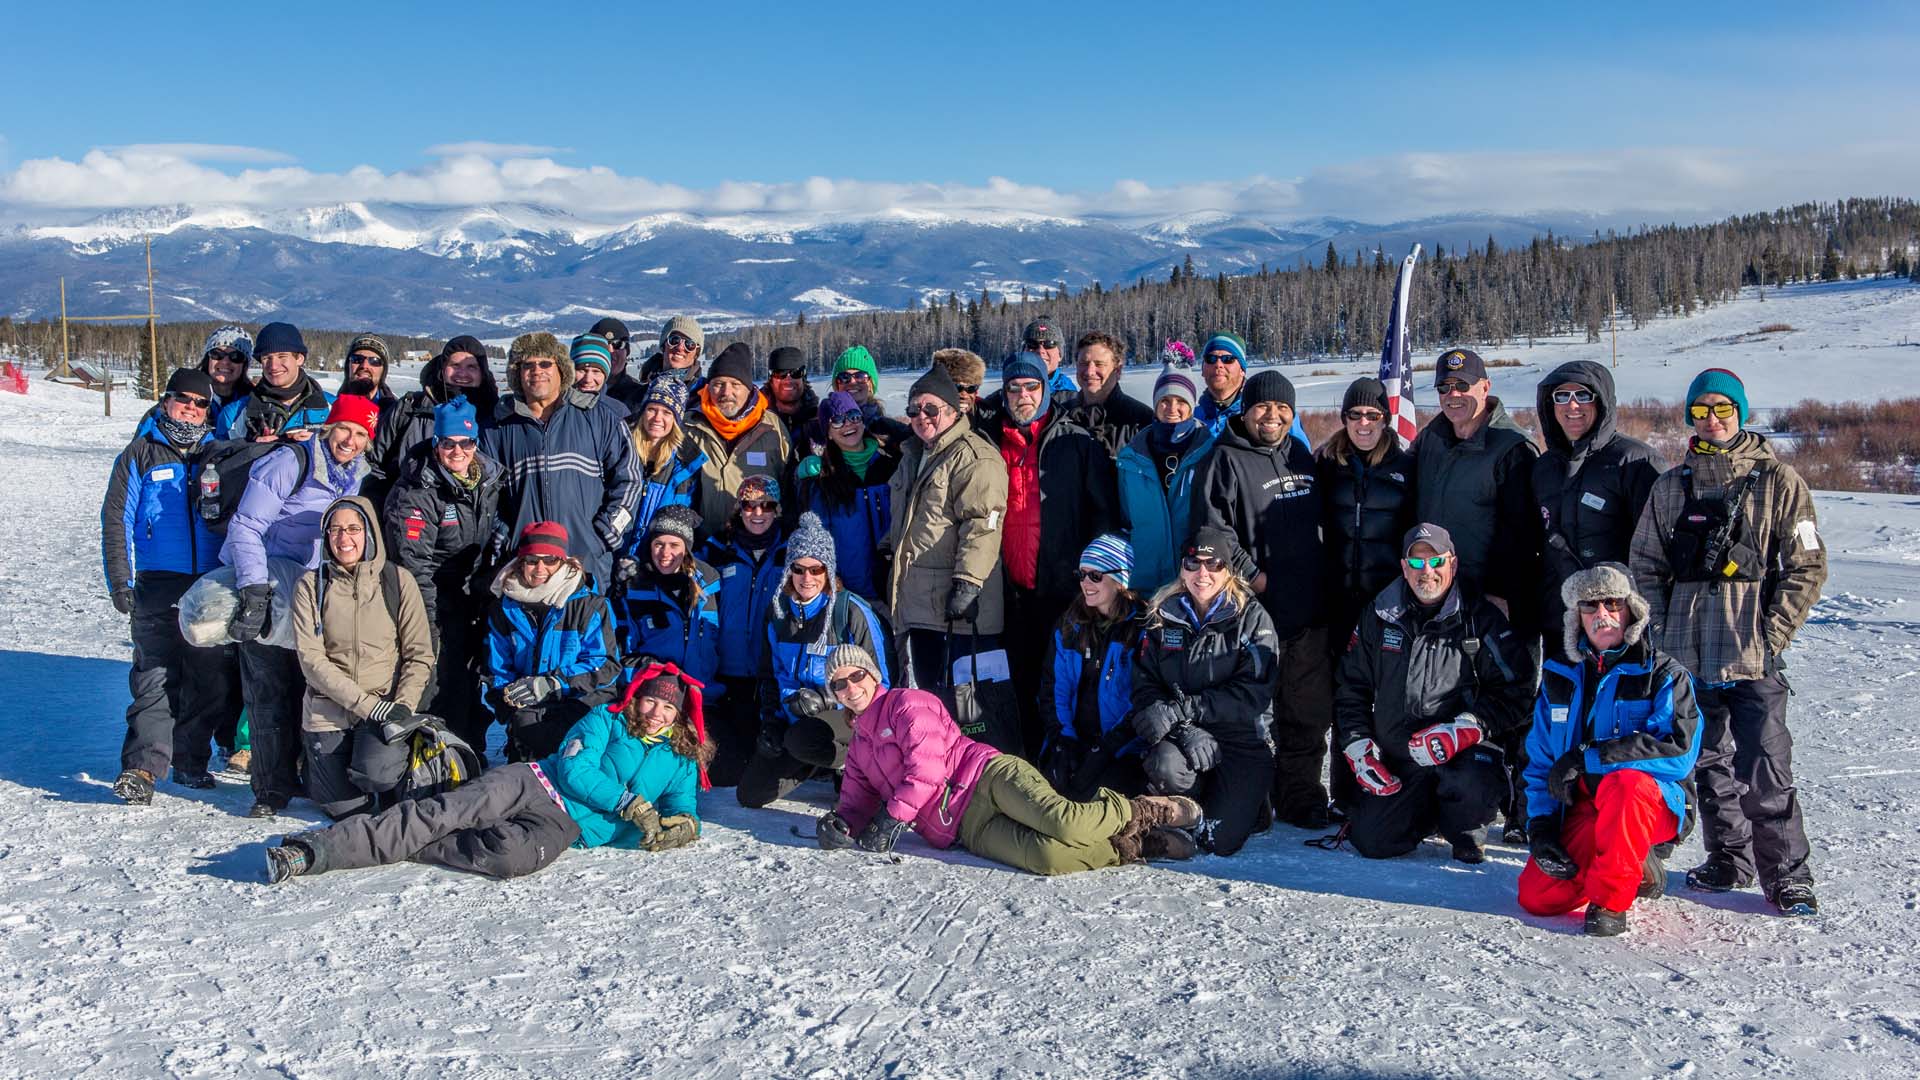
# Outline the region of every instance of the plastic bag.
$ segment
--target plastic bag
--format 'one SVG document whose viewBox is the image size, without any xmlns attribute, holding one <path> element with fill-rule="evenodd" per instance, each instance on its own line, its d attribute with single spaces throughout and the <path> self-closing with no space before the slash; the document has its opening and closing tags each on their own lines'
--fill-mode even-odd
<svg viewBox="0 0 1920 1080">
<path fill-rule="evenodd" d="M 240 603 L 233 568 L 223 565 L 203 575 L 191 585 L 178 601 L 178 624 L 184 640 L 190 645 L 201 647 L 217 647 L 233 643 L 227 629 Z M 300 580 L 309 570 L 304 564 L 290 559 L 270 558 L 268 568 L 273 589 L 267 629 L 257 642 L 292 650 L 296 645 L 291 616 L 292 598 Z"/>
</svg>

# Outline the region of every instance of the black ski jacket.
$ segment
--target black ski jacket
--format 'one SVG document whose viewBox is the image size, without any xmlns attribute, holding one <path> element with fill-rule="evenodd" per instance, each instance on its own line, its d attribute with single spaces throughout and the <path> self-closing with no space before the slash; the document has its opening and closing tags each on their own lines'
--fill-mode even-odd
<svg viewBox="0 0 1920 1080">
<path fill-rule="evenodd" d="M 1540 523 L 1529 480 L 1538 451 L 1526 433 L 1514 423 L 1497 397 L 1486 399 L 1490 414 L 1469 439 L 1459 439 L 1443 413 L 1425 426 L 1410 450 L 1415 459 L 1418 521 L 1444 526 L 1452 536 L 1464 578 L 1485 594 L 1505 599 L 1515 616 L 1515 624 L 1530 628 L 1535 625 L 1531 613 L 1538 591 Z"/>
<path fill-rule="evenodd" d="M 1123 388 L 1116 386 L 1104 401 L 1098 404 L 1085 402 L 1082 392 L 1073 393 L 1064 413 L 1090 431 L 1105 447 L 1110 457 L 1116 457 L 1143 428 L 1154 422 L 1155 416 L 1150 406 L 1126 394 Z"/>
<path fill-rule="evenodd" d="M 1203 522 L 1230 531 L 1252 560 L 1254 569 L 1267 575 L 1267 590 L 1258 597 L 1272 619 L 1278 639 L 1289 640 L 1305 628 L 1325 625 L 1320 599 L 1323 552 L 1321 534 L 1322 506 L 1310 452 L 1289 434 L 1273 447 L 1258 446 L 1246 434 L 1242 418 L 1230 419 L 1199 471 L 1194 490 Z"/>
<path fill-rule="evenodd" d="M 1361 611 L 1388 585 L 1399 578 L 1400 542 L 1415 521 L 1414 459 L 1396 446 L 1391 446 L 1377 465 L 1368 465 L 1363 454 L 1351 450 L 1346 465 L 1326 453 L 1315 461 L 1315 473 L 1322 512 L 1324 560 L 1323 602 L 1327 611 L 1327 625 L 1343 639 L 1357 622 Z"/>
<path fill-rule="evenodd" d="M 1193 612 L 1185 591 L 1177 591 L 1149 615 L 1133 674 L 1132 704 L 1135 711 L 1155 702 L 1178 702 L 1187 720 L 1207 730 L 1223 746 L 1271 749 L 1271 725 L 1278 644 L 1269 615 L 1258 602 L 1241 606 L 1222 594 L 1213 611 L 1202 617 Z"/>
<path fill-rule="evenodd" d="M 473 489 L 450 477 L 434 456 L 430 442 L 415 447 L 403 461 L 397 481 L 388 495 L 381 516 L 392 559 L 415 577 L 428 613 L 471 619 L 483 613 L 491 601 L 490 585 L 506 538 L 498 528 L 498 505 L 503 472 L 497 461 L 478 451 L 473 457 L 482 477 Z"/>
<path fill-rule="evenodd" d="M 1040 494 L 1040 534 L 1035 593 L 1063 612 L 1078 591 L 1073 576 L 1084 549 L 1095 537 L 1117 527 L 1119 512 L 1116 468 L 1101 444 L 1084 428 L 1067 417 L 1049 412 L 1039 434 L 1037 447 Z M 999 452 L 1007 440 L 1006 423 L 1005 415 L 984 431 Z M 1010 489 L 1015 466 L 1008 464 Z"/>
</svg>

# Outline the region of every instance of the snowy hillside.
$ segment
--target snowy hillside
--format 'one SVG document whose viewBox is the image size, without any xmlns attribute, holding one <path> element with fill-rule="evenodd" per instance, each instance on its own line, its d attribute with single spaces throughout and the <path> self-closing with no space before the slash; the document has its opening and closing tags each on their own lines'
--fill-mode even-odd
<svg viewBox="0 0 1920 1080">
<path fill-rule="evenodd" d="M 190 795 L 166 783 L 150 809 L 123 807 L 111 795 L 126 701 L 127 633 L 100 585 L 97 510 L 109 465 L 134 421 L 101 419 L 96 395 L 36 382 L 27 398 L 0 393 L 0 461 L 10 505 L 0 524 L 0 1076 L 837 1077 L 1112 1076 L 1591 1077 L 1783 1075 L 1912 1078 L 1920 1065 L 1920 706 L 1920 499 L 1826 494 L 1818 497 L 1833 579 L 1790 660 L 1798 774 L 1826 915 L 1796 922 L 1770 916 L 1756 892 L 1710 897 L 1686 892 L 1678 873 L 1701 855 L 1697 838 L 1674 857 L 1670 898 L 1637 906 L 1629 937 L 1588 940 L 1577 919 L 1521 915 L 1513 887 L 1525 853 L 1497 846 L 1478 868 L 1452 863 L 1441 843 L 1386 865 L 1301 846 L 1308 834 L 1279 826 L 1232 858 L 1040 880 L 906 839 L 901 863 L 823 852 L 796 838 L 830 793 L 817 784 L 770 811 L 742 812 L 720 791 L 703 803 L 709 834 L 695 847 L 668 853 L 572 852 L 543 874 L 506 885 L 411 865 L 304 880 L 270 891 L 259 882 L 263 846 L 316 813 L 303 802 L 278 825 L 247 820 L 243 785 Z M 1909 303 L 1885 289 L 1833 290 L 1827 316 L 1793 315 L 1811 357 L 1849 356 L 1845 327 L 1866 303 Z M 1706 339 L 1759 321 L 1737 304 L 1723 326 L 1672 337 L 1675 379 L 1723 354 L 1758 365 L 1759 353 L 1716 352 Z M 1898 383 L 1878 367 L 1848 366 L 1800 383 Z M 1750 380 L 1758 399 L 1777 401 L 1785 366 Z M 1542 364 L 1592 348 L 1540 346 Z"/>
</svg>

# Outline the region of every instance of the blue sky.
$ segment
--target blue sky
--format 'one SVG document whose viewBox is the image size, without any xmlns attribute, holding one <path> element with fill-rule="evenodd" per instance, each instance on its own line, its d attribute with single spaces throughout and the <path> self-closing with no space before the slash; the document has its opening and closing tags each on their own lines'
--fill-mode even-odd
<svg viewBox="0 0 1920 1080">
<path fill-rule="evenodd" d="M 274 11 L 262 5 L 14 6 L 0 60 L 0 202 L 93 205 L 146 200 L 136 161 L 118 178 L 24 169 L 34 162 L 80 163 L 91 150 L 159 144 L 215 173 L 286 169 L 330 179 L 258 198 L 351 190 L 356 167 L 388 176 L 445 170 L 449 145 L 494 161 L 517 156 L 701 194 L 686 209 L 797 205 L 810 197 L 790 187 L 812 177 L 883 185 L 864 199 L 899 198 L 897 184 L 978 191 L 996 177 L 1054 195 L 1109 192 L 1123 180 L 1158 189 L 1223 184 L 1238 195 L 1198 194 L 1171 207 L 1232 198 L 1314 212 L 1385 211 L 1400 188 L 1411 210 L 1458 208 L 1483 179 L 1490 210 L 1606 199 L 1656 201 L 1664 191 L 1747 210 L 1805 184 L 1798 198 L 1913 193 L 1913 131 L 1920 128 L 1920 9 L 1892 4 L 1431 5 L 1160 4 L 955 5 L 936 15 L 883 4 L 323 4 Z M 738 182 L 790 194 L 735 201 L 717 193 Z M 150 188 L 156 202 L 196 189 L 186 173 Z M 608 202 L 625 212 L 652 199 L 646 187 Z M 1116 199 L 1062 199 L 1065 209 L 1100 210 Z M 1247 197 L 1267 177 L 1286 188 Z"/>
</svg>

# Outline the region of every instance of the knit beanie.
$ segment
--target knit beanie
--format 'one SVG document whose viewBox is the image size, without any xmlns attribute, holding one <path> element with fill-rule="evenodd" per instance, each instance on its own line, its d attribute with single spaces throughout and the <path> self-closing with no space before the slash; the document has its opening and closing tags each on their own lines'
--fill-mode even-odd
<svg viewBox="0 0 1920 1080">
<path fill-rule="evenodd" d="M 1050 379 L 1045 360 L 1035 353 L 1023 351 L 1015 354 L 1004 364 L 1001 373 L 1002 388 L 1016 379 L 1028 379 L 1040 382 L 1044 388 Z"/>
<path fill-rule="evenodd" d="M 656 699 L 672 705 L 681 712 L 685 712 L 686 690 L 679 677 L 671 673 L 664 672 L 640 683 L 631 696 L 633 700 L 648 698 Z"/>
<path fill-rule="evenodd" d="M 306 355 L 308 350 L 299 330 L 292 324 L 284 322 L 275 322 L 264 325 L 254 339 L 253 356 L 257 357 L 278 352 L 289 352 Z"/>
<path fill-rule="evenodd" d="M 700 513 L 687 506 L 671 505 L 659 509 L 650 522 L 645 533 L 645 539 L 650 542 L 656 536 L 666 535 L 681 538 L 690 552 L 695 544 L 695 535 L 702 522 Z"/>
<path fill-rule="evenodd" d="M 669 319 L 660 333 L 660 348 L 664 354 L 666 339 L 672 334 L 677 332 L 689 338 L 693 343 L 697 352 L 704 350 L 704 333 L 699 323 L 690 316 L 680 315 Z"/>
<path fill-rule="evenodd" d="M 877 386 L 879 379 L 878 365 L 871 354 L 864 346 L 854 345 L 842 352 L 835 362 L 832 373 L 836 377 L 844 370 L 853 369 L 865 372 L 870 382 Z"/>
<path fill-rule="evenodd" d="M 174 371 L 170 377 L 166 386 L 166 394 L 171 395 L 177 392 L 193 393 L 207 399 L 210 405 L 215 394 L 213 382 L 210 376 L 196 368 L 181 368 Z"/>
<path fill-rule="evenodd" d="M 1342 413 L 1358 408 L 1371 407 L 1379 410 L 1384 414 L 1387 410 L 1387 397 L 1384 385 L 1379 379 L 1371 377 L 1361 377 L 1350 384 L 1343 398 Z"/>
<path fill-rule="evenodd" d="M 801 515 L 796 529 L 787 539 L 787 558 L 786 569 L 790 574 L 794 564 L 803 559 L 813 559 L 822 563 L 827 569 L 827 584 L 830 591 L 837 572 L 835 543 L 832 534 L 827 531 L 818 515 L 810 511 Z"/>
<path fill-rule="evenodd" d="M 238 351 L 243 355 L 243 363 L 250 363 L 254 353 L 254 340 L 243 328 L 232 325 L 223 325 L 212 331 L 205 340 L 201 354 L 202 360 L 209 353 L 217 349 Z"/>
<path fill-rule="evenodd" d="M 828 655 L 825 667 L 828 675 L 844 667 L 854 667 L 864 669 L 879 683 L 884 687 L 885 683 L 877 663 L 870 652 L 857 644 L 848 643 L 837 646 Z"/>
<path fill-rule="evenodd" d="M 1103 572 L 1110 576 L 1123 588 L 1130 585 L 1130 574 L 1134 564 L 1135 556 L 1131 543 L 1125 536 L 1113 533 L 1102 533 L 1090 542 L 1080 557 L 1079 566 Z"/>
<path fill-rule="evenodd" d="M 736 341 L 728 345 L 710 365 L 707 374 L 709 383 L 720 378 L 733 378 L 749 388 L 754 387 L 753 370 L 753 356 L 751 348 L 743 342 Z"/>
<path fill-rule="evenodd" d="M 352 339 L 346 350 L 346 356 L 351 357 L 354 352 L 372 352 L 380 358 L 383 368 L 392 362 L 389 349 L 383 338 L 373 334 L 361 334 Z"/>
<path fill-rule="evenodd" d="M 1247 345 L 1240 336 L 1231 332 L 1219 332 L 1210 337 L 1198 352 L 1202 359 L 1214 351 L 1226 351 L 1232 354 L 1241 368 L 1247 367 Z"/>
<path fill-rule="evenodd" d="M 1196 388 L 1190 373 L 1184 370 L 1169 365 L 1163 368 L 1154 385 L 1151 402 L 1157 405 L 1158 401 L 1167 396 L 1173 396 L 1185 401 L 1192 408 L 1197 400 Z"/>
<path fill-rule="evenodd" d="M 673 375 L 663 374 L 656 376 L 648 382 L 640 407 L 642 413 L 647 406 L 657 404 L 665 406 L 671 410 L 677 423 L 684 415 L 689 396 L 689 383 Z"/>
<path fill-rule="evenodd" d="M 1250 410 L 1255 404 L 1276 402 L 1286 405 L 1292 411 L 1296 405 L 1296 391 L 1292 383 L 1280 372 L 1273 370 L 1265 370 L 1248 379 L 1242 393 L 1243 410 Z"/>
<path fill-rule="evenodd" d="M 573 338 L 570 348 L 570 358 L 576 370 L 583 366 L 594 366 L 599 368 L 605 373 L 610 373 L 612 365 L 611 344 L 607 338 L 597 333 L 586 333 Z"/>
<path fill-rule="evenodd" d="M 529 524 L 522 530 L 514 552 L 514 558 L 530 555 L 543 555 L 554 556 L 564 559 L 569 557 L 569 533 L 565 526 L 557 522 L 543 521 Z"/>
<path fill-rule="evenodd" d="M 782 499 L 781 487 L 776 477 L 763 474 L 753 474 L 742 479 L 737 490 L 736 501 L 758 500 L 779 503 Z"/>
<path fill-rule="evenodd" d="M 834 418 L 850 414 L 860 415 L 864 416 L 858 402 L 846 391 L 833 391 L 822 400 L 818 412 L 820 427 L 830 432 Z"/>
<path fill-rule="evenodd" d="M 985 366 L 983 359 L 969 350 L 954 348 L 936 350 L 932 356 L 933 365 L 945 367 L 956 385 L 979 387 L 984 380 Z"/>
<path fill-rule="evenodd" d="M 1703 394 L 1714 393 L 1724 395 L 1737 405 L 1740 423 L 1744 426 L 1748 421 L 1750 413 L 1744 384 L 1733 372 L 1720 368 L 1709 368 L 1698 374 L 1692 381 L 1687 391 L 1686 406 L 1692 406 Z M 1683 422 L 1690 426 L 1694 422 L 1683 407 Z"/>
<path fill-rule="evenodd" d="M 770 372 L 799 372 L 804 374 L 807 366 L 804 353 L 800 349 L 790 346 L 783 346 L 775 349 L 769 354 L 768 367 Z"/>
<path fill-rule="evenodd" d="M 912 384 L 908 397 L 909 403 L 924 395 L 932 395 L 949 405 L 957 411 L 961 409 L 961 402 L 957 386 L 945 367 L 940 365 L 936 365 Z"/>
<path fill-rule="evenodd" d="M 351 423 L 359 427 L 370 437 L 377 433 L 379 407 L 370 397 L 349 393 L 342 393 L 334 399 L 324 424 Z"/>
<path fill-rule="evenodd" d="M 443 438 L 458 437 L 477 439 L 476 411 L 463 394 L 434 408 L 433 437 L 436 443 Z"/>
<path fill-rule="evenodd" d="M 1062 336 L 1050 316 L 1042 316 L 1029 322 L 1023 330 L 1022 343 L 1032 340 L 1046 347 L 1059 348 L 1063 346 Z"/>
<path fill-rule="evenodd" d="M 594 324 L 587 333 L 603 337 L 611 348 L 614 343 L 626 343 L 630 336 L 628 329 L 621 320 L 611 317 L 603 317 Z"/>
</svg>

